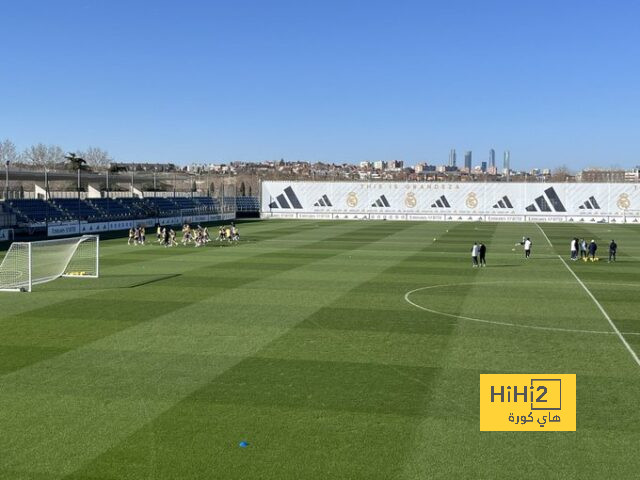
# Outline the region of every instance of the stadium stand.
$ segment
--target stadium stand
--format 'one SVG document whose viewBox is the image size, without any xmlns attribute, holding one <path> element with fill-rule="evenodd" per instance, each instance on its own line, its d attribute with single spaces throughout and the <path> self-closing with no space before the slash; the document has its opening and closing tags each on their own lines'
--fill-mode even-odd
<svg viewBox="0 0 640 480">
<path fill-rule="evenodd" d="M 120 198 L 115 201 L 121 205 L 127 210 L 129 211 L 130 218 L 143 218 L 155 215 L 155 211 L 154 207 L 143 200 L 139 198 L 135 197 L 129 197 L 125 198 Z"/>
<path fill-rule="evenodd" d="M 236 210 L 243 212 L 259 212 L 260 205 L 258 197 L 249 196 L 251 197 L 236 197 Z"/>
<path fill-rule="evenodd" d="M 177 197 L 172 199 L 173 203 L 175 203 L 176 204 L 178 209 L 188 210 L 191 209 L 196 209 L 198 206 L 194 201 L 192 198 L 186 197 Z"/>
<path fill-rule="evenodd" d="M 161 216 L 165 215 L 169 216 L 175 212 L 179 209 L 173 201 L 168 198 L 162 197 L 152 197 L 145 199 L 151 209 L 156 215 Z"/>
<path fill-rule="evenodd" d="M 132 210 L 116 200 L 109 198 L 93 198 L 86 201 L 93 206 L 97 210 L 101 212 L 104 218 L 108 218 L 110 220 L 121 220 L 132 219 L 136 216 Z"/>
<path fill-rule="evenodd" d="M 105 215 L 92 205 L 84 200 L 66 198 L 64 199 L 53 199 L 48 202 L 57 207 L 61 210 L 67 213 L 68 217 L 77 219 L 78 218 L 89 221 L 100 221 Z"/>
<path fill-rule="evenodd" d="M 208 208 L 217 212 L 219 207 L 219 203 L 218 199 L 209 197 L 193 197 L 194 203 L 195 203 L 199 206 L 207 207 Z"/>
<path fill-rule="evenodd" d="M 16 218 L 16 222 L 20 224 L 28 224 L 66 221 L 79 219 L 91 222 L 138 219 L 159 216 L 171 216 L 181 213 L 220 213 L 222 206 L 221 199 L 209 197 L 149 197 L 145 198 L 129 197 L 122 198 L 94 198 L 78 200 L 77 198 L 54 198 L 48 201 L 41 199 L 16 199 L 0 202 L 0 211 Z M 225 211 L 229 211 L 229 206 L 234 205 L 239 212 L 259 212 L 259 198 L 253 197 L 224 197 Z"/>
<path fill-rule="evenodd" d="M 27 223 L 34 223 L 62 221 L 69 219 L 68 213 L 49 202 L 39 199 L 15 199 L 13 200 L 7 200 L 5 204 L 16 216 L 18 222 Z"/>
</svg>

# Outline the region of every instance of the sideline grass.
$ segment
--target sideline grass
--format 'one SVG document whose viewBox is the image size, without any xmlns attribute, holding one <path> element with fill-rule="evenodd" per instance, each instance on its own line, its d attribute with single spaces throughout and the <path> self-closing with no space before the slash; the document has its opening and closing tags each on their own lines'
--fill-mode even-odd
<svg viewBox="0 0 640 480">
<path fill-rule="evenodd" d="M 552 246 L 533 224 L 267 221 L 243 223 L 241 245 L 198 248 L 127 247 L 125 239 L 102 241 L 100 280 L 61 279 L 35 288 L 32 294 L 2 293 L 0 301 L 0 477 L 13 479 L 338 478 L 638 478 L 640 435 L 640 370 L 598 308 L 556 255 L 567 257 L 570 237 L 596 238 L 603 257 L 611 237 L 621 246 L 616 264 L 569 262 L 571 268 L 600 303 L 635 352 L 640 352 L 640 244 L 637 226 L 542 224 Z M 577 373 L 577 431 L 550 433 L 479 433 L 479 373 Z M 488 245 L 488 268 L 472 270 L 469 251 L 474 240 Z M 525 234 L 533 239 L 533 257 L 526 261 L 515 243 Z M 404 301 L 407 291 L 434 285 L 446 286 L 414 292 L 411 301 L 448 316 L 422 310 Z M 595 331 L 599 333 L 542 330 L 529 327 Z M 466 320 L 462 317 L 514 324 L 509 326 Z"/>
</svg>

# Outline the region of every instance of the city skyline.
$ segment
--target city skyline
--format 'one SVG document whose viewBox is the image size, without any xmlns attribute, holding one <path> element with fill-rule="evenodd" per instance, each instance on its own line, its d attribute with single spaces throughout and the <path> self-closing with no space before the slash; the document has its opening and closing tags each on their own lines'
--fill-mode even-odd
<svg viewBox="0 0 640 480">
<path fill-rule="evenodd" d="M 84 0 L 36 1 L 7 3 L 2 13 L 7 20 L 0 34 L 6 60 L 0 87 L 4 93 L 0 139 L 10 138 L 21 150 L 38 142 L 59 145 L 70 151 L 96 146 L 106 150 L 118 161 L 147 161 L 172 163 L 251 161 L 278 159 L 347 163 L 401 159 L 407 164 L 448 164 L 447 154 L 454 145 L 460 152 L 474 151 L 476 164 L 493 161 L 485 152 L 511 150 L 513 169 L 567 166 L 575 171 L 590 166 L 631 168 L 640 163 L 636 139 L 640 94 L 634 80 L 640 72 L 640 60 L 628 46 L 640 43 L 634 20 L 640 13 L 639 5 L 624 4 L 608 9 L 571 1 L 560 4 L 544 1 L 534 6 L 495 0 L 480 5 L 469 0 L 438 4 L 410 1 L 399 4 L 326 1 L 316 4 L 250 1 L 242 5 L 225 2 L 92 2 Z M 479 35 L 478 25 L 494 25 L 494 35 Z M 455 40 L 448 35 L 451 22 L 457 25 Z M 60 25 L 74 25 L 72 32 Z"/>
</svg>

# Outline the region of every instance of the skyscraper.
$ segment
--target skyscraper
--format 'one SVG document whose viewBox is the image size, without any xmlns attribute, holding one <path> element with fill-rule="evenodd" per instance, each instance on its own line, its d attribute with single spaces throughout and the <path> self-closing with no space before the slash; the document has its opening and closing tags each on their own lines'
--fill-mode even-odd
<svg viewBox="0 0 640 480">
<path fill-rule="evenodd" d="M 494 149 L 490 149 L 489 154 L 489 167 L 495 167 L 495 151 Z"/>
<path fill-rule="evenodd" d="M 511 179 L 510 178 L 510 170 L 511 172 L 510 165 L 510 152 L 511 151 L 507 150 L 504 152 L 503 163 L 503 175 L 506 175 L 507 180 Z"/>
<path fill-rule="evenodd" d="M 456 165 L 456 151 L 455 149 L 451 149 L 449 157 L 449 162 L 448 166 L 453 167 L 457 166 Z"/>
<path fill-rule="evenodd" d="M 472 161 L 472 153 L 471 151 L 467 151 L 466 153 L 465 151 L 464 162 L 465 169 L 470 172 L 471 171 Z"/>
</svg>

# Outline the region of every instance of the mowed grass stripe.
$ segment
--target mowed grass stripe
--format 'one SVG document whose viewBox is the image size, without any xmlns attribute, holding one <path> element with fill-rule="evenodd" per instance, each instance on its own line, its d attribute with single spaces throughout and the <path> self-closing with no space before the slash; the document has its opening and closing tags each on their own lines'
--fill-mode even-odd
<svg viewBox="0 0 640 480">
<path fill-rule="evenodd" d="M 600 261 L 594 264 L 590 262 L 568 262 L 567 265 L 585 285 L 586 290 L 594 296 L 595 300 L 604 310 L 618 330 L 622 332 L 622 343 L 624 348 L 629 348 L 632 360 L 636 362 L 640 351 L 640 335 L 625 335 L 625 332 L 640 333 L 640 317 L 631 294 L 636 288 L 629 286 L 638 283 L 637 264 L 638 257 L 632 254 L 638 250 L 637 233 L 637 226 L 633 227 L 629 225 L 622 225 L 614 231 L 610 225 L 588 225 L 581 228 L 580 233 L 588 240 L 595 239 L 599 246 L 597 251 Z M 615 240 L 619 247 L 616 263 L 603 265 L 608 258 L 608 245 L 611 240 Z M 557 226 L 551 230 L 552 234 L 549 239 L 554 243 L 572 230 L 566 226 Z M 604 325 L 609 328 L 607 317 L 600 314 Z M 611 285 L 607 285 L 605 279 L 612 279 Z M 628 283 L 628 285 L 614 285 L 618 283 Z"/>
<path fill-rule="evenodd" d="M 128 246 L 126 238 L 103 241 L 101 245 L 101 267 L 102 277 L 98 280 L 74 279 L 59 279 L 54 282 L 37 286 L 30 295 L 2 294 L 3 317 L 15 314 L 23 314 L 32 308 L 49 307 L 67 300 L 86 295 L 94 295 L 97 290 L 109 290 L 129 287 L 142 281 L 189 271 L 204 264 L 213 265 L 217 263 L 227 262 L 231 259 L 259 255 L 266 252 L 280 252 L 292 248 L 286 242 L 290 239 L 299 239 L 306 243 L 323 240 L 358 227 L 357 224 L 342 222 L 319 230 L 315 224 L 302 223 L 299 227 L 290 223 L 264 232 L 267 238 L 276 238 L 282 233 L 281 242 L 275 245 L 262 245 L 261 241 L 243 242 L 240 247 L 221 246 L 215 242 L 202 249 L 183 247 L 165 249 L 158 246 L 154 241 L 155 236 L 147 235 L 151 245 L 143 247 Z M 259 232 L 272 222 L 252 222 L 247 224 L 246 235 L 251 239 L 254 231 Z M 306 232 L 311 229 L 316 230 L 315 238 L 311 238 Z M 116 292 L 107 292 L 106 295 L 119 294 Z"/>
<path fill-rule="evenodd" d="M 19 388 L 11 389 L 20 401 L 25 401 L 20 394 L 28 392 L 31 399 L 39 392 L 44 396 L 62 394 L 70 389 L 59 390 L 55 381 L 78 385 L 73 397 L 79 407 L 91 402 L 88 397 L 94 396 L 97 414 L 96 423 L 101 424 L 106 410 L 100 404 L 101 393 L 108 384 L 114 391 L 120 391 L 122 413 L 129 421 L 129 425 L 121 434 L 135 430 L 169 405 L 165 402 L 177 401 L 189 391 L 242 359 L 243 352 L 255 351 L 263 343 L 286 331 L 288 319 L 281 316 L 280 325 L 244 333 L 241 325 L 233 339 L 226 335 L 220 343 L 226 353 L 232 350 L 237 352 L 238 358 L 216 357 L 216 316 L 229 317 L 234 314 L 234 308 L 224 308 L 219 311 L 215 298 L 209 298 L 179 311 L 183 316 L 162 316 L 76 350 L 55 359 L 16 373 L 12 384 Z M 185 340 L 183 353 L 189 354 L 188 359 L 198 353 L 192 349 L 199 345 L 191 340 L 199 334 L 209 338 L 203 357 L 209 355 L 217 360 L 210 365 L 200 360 L 185 365 L 190 373 L 184 382 L 177 381 L 175 386 L 162 383 L 167 388 L 156 401 L 145 399 L 144 385 L 149 384 L 149 389 L 155 388 L 159 375 L 166 371 L 166 363 L 170 357 L 162 354 L 153 355 L 154 348 L 164 341 L 168 348 Z M 117 438 L 111 435 L 94 444 L 89 452 L 70 444 L 68 450 L 54 452 L 44 450 L 38 465 L 56 465 L 59 469 L 64 458 L 66 467 L 96 455 L 99 447 L 114 444 Z M 89 423 L 85 418 L 82 424 L 71 421 L 57 435 L 71 435 L 77 439 L 90 434 Z M 374 225 L 355 224 L 348 229 L 358 230 L 368 229 L 373 232 L 380 229 Z M 327 259 L 339 253 L 319 252 L 316 262 Z M 45 364 L 48 372 L 59 372 L 60 378 L 43 378 Z M 25 469 L 32 458 L 22 457 L 14 460 Z M 261 282 L 266 286 L 273 282 L 273 272 L 268 272 Z M 377 235 L 363 236 L 362 247 L 375 240 Z M 205 326 L 200 320 L 205 315 L 210 315 L 212 322 Z M 113 373 L 101 378 L 99 373 L 106 367 Z M 200 331 L 188 328 L 192 317 Z M 74 401 L 68 403 L 65 413 L 73 412 Z M 37 444 L 37 438 L 24 438 L 26 442 Z M 82 369 L 72 370 L 74 365 L 84 365 Z M 285 275 L 281 270 L 274 275 Z M 115 350 L 112 354 L 104 353 L 109 350 Z M 294 264 L 292 268 L 305 268 Z M 311 242 L 319 240 L 315 235 Z"/>
<path fill-rule="evenodd" d="M 89 459 L 71 478 L 495 478 L 514 474 L 525 478 L 533 473 L 566 478 L 632 478 L 640 466 L 632 446 L 640 442 L 640 421 L 636 400 L 640 392 L 637 376 L 622 364 L 619 348 L 597 336 L 517 332 L 503 327 L 478 325 L 414 311 L 396 292 L 421 284 L 469 282 L 470 286 L 447 292 L 441 302 L 450 310 L 472 312 L 481 306 L 488 312 L 518 289 L 484 287 L 486 281 L 499 281 L 508 286 L 530 282 L 532 291 L 512 301 L 514 321 L 534 319 L 541 303 L 552 313 L 554 304 L 565 322 L 571 320 L 571 311 L 588 322 L 596 318 L 588 301 L 575 305 L 545 295 L 546 286 L 560 280 L 556 253 L 526 225 L 370 223 L 371 231 L 328 241 L 309 250 L 326 256 L 315 262 L 304 248 L 289 249 L 307 237 L 312 243 L 359 226 L 357 222 L 342 225 L 320 222 L 291 241 L 264 241 L 173 256 L 156 256 L 132 268 L 115 266 L 109 272 L 155 276 L 175 267 L 186 269 L 180 289 L 161 281 L 138 288 L 114 288 L 111 292 L 132 291 L 143 302 L 195 299 L 210 287 L 213 296 L 169 315 L 161 316 L 74 350 L 74 366 L 56 363 L 65 354 L 35 365 L 41 373 L 0 393 L 0 424 L 20 433 L 4 440 L 0 474 L 10 478 L 57 478 Z M 478 434 L 478 379 L 481 372 L 539 372 L 578 373 L 578 433 L 552 435 Z M 618 305 L 634 306 L 634 297 L 607 285 L 623 267 L 630 276 L 637 267 L 629 256 L 618 264 L 575 264 Z M 270 274 L 228 290 L 220 285 L 219 269 L 206 267 L 219 261 L 221 252 L 227 262 L 242 264 L 227 275 L 229 283 L 265 268 Z M 495 231 L 489 245 L 489 268 L 479 271 L 470 267 L 470 242 Z M 40 440 L 22 464 L 7 465 L 5 459 L 19 456 L 11 448 L 28 449 L 15 441 L 28 435 Z M 511 250 L 524 233 L 534 237 L 534 262 L 524 263 L 521 249 Z M 45 331 L 32 345 L 56 344 Z M 371 242 L 355 250 L 341 250 L 366 238 Z M 137 259 L 146 254 L 117 245 L 121 249 Z M 243 257 L 267 253 L 255 262 L 242 262 Z M 248 450 L 236 447 L 240 439 L 250 440 Z M 48 452 L 63 448 L 60 458 Z M 126 285 L 124 274 L 114 283 Z M 618 243 L 629 245 L 623 233 Z M 242 228 L 249 238 L 251 227 Z"/>
<path fill-rule="evenodd" d="M 222 417 L 209 418 L 205 413 L 212 408 L 219 408 L 215 404 L 223 401 L 223 397 L 211 398 L 210 392 L 218 392 L 222 395 L 242 396 L 249 402 L 259 402 L 260 395 L 269 394 L 263 389 L 271 384 L 275 389 L 278 380 L 287 381 L 286 371 L 273 378 L 273 369 L 257 370 L 252 366 L 272 362 L 255 356 L 264 350 L 264 346 L 191 395 L 108 453 L 96 460 L 93 465 L 80 472 L 79 477 L 107 469 L 113 476 L 119 476 L 128 468 L 134 470 L 138 476 L 143 475 L 142 456 L 132 463 L 129 458 L 132 450 L 144 454 L 138 448 L 151 431 L 156 431 L 161 438 L 167 438 L 165 432 L 190 430 L 199 436 L 206 432 L 213 433 L 220 430 L 220 423 L 230 421 L 237 406 L 227 405 L 229 411 Z M 211 447 L 211 463 L 198 475 L 220 475 L 226 478 L 234 478 L 236 472 L 242 476 L 271 478 L 290 478 L 281 467 L 277 474 L 274 469 L 279 463 L 271 461 L 271 466 L 263 462 L 252 462 L 234 466 L 228 463 L 231 449 L 236 449 L 228 434 L 222 437 L 209 437 L 205 443 Z M 384 269 L 409 256 L 419 247 L 408 245 L 404 252 L 394 254 L 375 272 L 360 273 L 355 267 L 350 274 L 345 273 L 341 286 L 350 281 L 351 288 L 381 273 Z M 286 432 L 277 432 L 270 430 L 274 424 L 265 419 L 261 428 L 252 433 L 258 441 L 273 437 L 273 442 L 278 443 Z M 157 478 L 170 478 L 177 473 L 171 468 L 170 443 L 163 441 L 159 447 L 163 453 L 161 471 L 167 473 Z M 399 224 L 380 230 L 387 235 L 379 235 L 375 238 L 402 238 L 405 232 L 419 227 L 414 224 Z M 284 309 L 281 315 L 292 327 L 315 312 L 319 307 L 314 305 L 305 312 L 296 312 L 287 319 L 287 313 Z M 346 261 L 377 246 L 374 242 L 357 250 L 345 251 L 340 256 Z M 345 293 L 342 287 L 330 292 L 323 292 L 324 305 L 328 304 Z M 313 362 L 319 370 L 336 374 L 339 370 L 339 365 L 327 365 L 321 362 Z M 240 371 L 249 375 L 252 370 L 256 380 L 263 379 L 259 384 L 254 385 L 249 381 L 236 378 Z M 308 368 L 290 359 L 291 366 L 296 365 L 301 379 Z M 380 372 L 385 383 L 395 378 L 395 372 Z M 268 408 L 275 406 L 265 397 L 262 406 Z M 272 345 L 277 342 L 278 335 L 264 345 Z M 353 365 L 354 371 L 362 371 L 365 366 Z M 258 419 L 246 419 L 243 423 L 254 422 Z M 361 381 L 367 383 L 368 379 L 364 375 Z M 318 385 L 318 392 L 325 388 Z M 336 408 L 341 400 L 336 399 Z M 299 270 L 290 273 L 300 274 Z M 336 386 L 335 393 L 341 389 Z M 243 426 L 236 424 L 235 429 Z M 275 370 L 279 368 L 276 361 Z M 230 425 L 229 433 L 233 431 Z"/>
<path fill-rule="evenodd" d="M 420 421 L 413 443 L 421 447 L 410 451 L 402 478 L 416 479 L 445 476 L 449 478 L 495 478 L 496 472 L 528 478 L 534 470 L 552 478 L 558 470 L 563 478 L 632 478 L 640 463 L 629 447 L 632 438 L 638 439 L 638 429 L 628 424 L 640 422 L 636 399 L 640 389 L 636 373 L 616 338 L 609 335 L 572 335 L 460 322 L 456 336 L 452 338 L 445 363 L 450 368 L 441 371 L 432 390 L 436 395 L 431 399 L 430 408 L 437 415 Z M 578 432 L 550 436 L 545 434 L 525 435 L 513 432 L 487 434 L 479 432 L 479 373 L 576 373 L 578 377 Z M 543 236 L 522 225 L 499 224 L 494 237 L 499 248 L 509 247 L 500 239 L 509 238 L 519 239 L 524 233 L 534 241 L 532 261 L 521 260 L 518 267 L 491 270 L 491 266 L 482 272 L 484 279 L 516 283 L 539 279 L 543 281 L 566 281 L 571 278 L 557 258 L 553 262 L 536 260 L 538 252 L 546 253 L 551 250 Z M 549 301 L 564 319 L 570 319 L 573 314 L 578 326 L 583 314 L 602 326 L 603 318 L 576 284 L 574 295 L 582 298 L 584 309 L 579 309 L 574 302 Z M 477 305 L 500 304 L 509 294 L 509 289 L 497 289 L 490 296 L 480 286 L 480 276 L 478 283 L 465 298 L 464 315 L 475 316 Z M 544 298 L 524 293 L 514 305 L 513 320 L 520 321 L 522 312 L 536 312 Z M 453 461 L 449 452 L 454 450 L 461 461 Z M 532 291 L 543 287 L 531 284 Z M 477 288 L 479 295 L 472 293 Z"/>
<path fill-rule="evenodd" d="M 261 258 L 271 258 L 274 252 L 263 252 L 237 261 L 217 258 L 217 268 L 223 268 L 219 283 L 211 279 L 211 263 L 201 267 L 208 259 L 200 254 L 196 269 L 188 264 L 181 274 L 169 274 L 150 259 L 145 260 L 150 274 L 130 276 L 122 275 L 110 276 L 108 270 L 103 269 L 103 278 L 99 280 L 101 289 L 96 293 L 90 293 L 39 307 L 27 301 L 32 297 L 47 296 L 47 291 L 70 288 L 76 282 L 93 283 L 89 280 L 62 279 L 50 284 L 41 286 L 35 294 L 11 296 L 7 299 L 18 305 L 18 313 L 10 314 L 11 308 L 0 320 L 3 336 L 0 342 L 0 358 L 11 354 L 11 361 L 3 362 L 0 368 L 0 373 L 6 373 L 60 354 L 158 316 L 170 314 L 211 296 L 212 292 L 205 288 L 187 290 L 186 301 L 181 301 L 181 288 L 189 288 L 191 276 L 199 270 L 210 273 L 206 279 L 195 277 L 194 283 L 205 287 L 213 283 L 221 284 L 215 293 L 219 295 L 229 290 L 283 270 L 301 265 L 282 262 L 274 273 L 264 268 L 249 271 L 245 268 L 247 264 L 259 263 Z M 169 282 L 172 295 L 159 298 L 155 293 L 142 285 L 134 292 L 126 293 L 117 290 L 145 283 L 151 280 Z M 103 249 L 107 256 L 113 255 L 113 250 L 121 251 L 125 248 L 120 241 L 104 242 Z M 172 254 L 180 249 L 166 249 L 153 246 L 143 247 L 127 247 L 140 248 L 138 255 L 161 251 L 167 254 Z M 363 226 L 351 224 L 338 229 L 341 233 L 332 236 L 338 238 L 349 233 L 344 233 L 344 227 L 349 231 Z M 307 257 L 307 262 L 327 255 L 322 253 Z M 118 306 L 114 309 L 113 294 L 125 297 L 118 300 Z M 327 230 L 319 237 L 330 238 L 331 230 Z M 226 271 L 241 274 L 235 278 L 223 273 Z M 47 348 L 33 348 L 34 340 Z M 132 269 L 137 272 L 144 270 L 144 266 L 138 265 Z M 303 244 L 296 244 L 293 250 L 304 249 Z M 149 298 L 144 300 L 142 291 L 150 292 Z M 194 252 L 194 249 L 185 249 L 181 252 Z M 214 255 L 219 252 L 206 251 Z M 133 296 L 129 301 L 127 295 Z M 116 292 L 108 291 L 115 288 Z"/>
<path fill-rule="evenodd" d="M 99 365 L 95 368 L 87 368 L 88 365 L 95 363 L 96 355 L 88 355 L 86 351 L 75 350 L 75 355 L 80 358 L 74 359 L 70 348 L 67 348 L 68 354 L 60 357 L 60 360 L 49 359 L 49 362 L 54 362 L 54 365 L 43 361 L 43 355 L 35 356 L 32 360 L 42 362 L 42 366 L 34 366 L 31 370 L 27 371 L 23 370 L 11 376 L 5 375 L 2 379 L 3 393 L 8 394 L 15 390 L 16 393 L 24 392 L 24 394 L 31 395 L 30 391 L 34 395 L 41 391 L 46 391 L 52 388 L 54 395 L 59 386 L 69 385 L 72 393 L 74 389 L 74 381 L 75 379 L 76 395 L 81 394 L 78 390 L 78 386 L 86 387 L 89 391 L 96 384 L 100 385 L 102 380 L 106 379 L 117 383 L 122 381 L 127 382 L 126 377 L 123 379 L 118 376 L 104 375 L 100 370 Z M 123 319 L 132 319 L 137 325 L 154 318 L 150 316 L 148 309 L 132 310 L 128 308 L 126 304 L 119 303 L 123 309 L 117 307 L 104 310 L 100 309 L 101 313 L 107 315 L 111 312 Z M 92 317 L 96 316 L 94 311 L 86 307 L 92 303 L 84 303 L 88 300 L 86 298 L 76 304 L 77 307 L 74 314 L 74 310 L 67 308 L 70 305 L 65 305 L 60 311 L 60 317 L 75 319 L 84 323 L 84 319 L 88 316 Z M 317 232 L 320 234 L 310 239 L 310 242 L 319 241 L 318 238 L 325 238 L 332 235 L 335 236 L 336 229 L 329 228 L 324 232 Z M 104 361 L 106 365 L 117 363 L 126 364 L 127 360 L 120 354 L 116 357 L 106 357 Z M 96 335 L 100 338 L 105 337 L 104 332 L 100 332 L 100 323 L 95 321 L 90 332 L 95 336 L 91 338 L 94 340 Z M 156 300 L 157 308 L 156 314 L 167 315 L 167 305 L 162 302 Z M 35 411 L 41 410 L 44 417 L 47 415 L 47 405 L 43 404 L 38 406 L 31 414 L 35 414 Z M 349 230 L 363 228 L 371 228 L 371 226 L 365 226 L 356 224 L 352 224 L 346 229 Z M 74 331 L 71 325 L 60 325 L 60 332 L 70 331 Z M 19 333 L 19 323 L 28 316 L 21 316 L 16 319 L 16 333 Z M 340 233 L 336 236 L 345 235 L 345 225 L 337 229 Z M 36 445 L 40 439 L 36 437 L 29 439 L 24 439 L 28 442 L 31 441 Z M 134 382 L 127 388 L 134 392 L 138 387 Z M 179 295 L 182 290 L 175 288 L 176 298 L 186 298 Z M 20 418 L 7 419 L 8 422 L 21 421 Z M 199 315 L 208 314 L 202 310 L 194 312 Z M 162 367 L 163 363 L 157 364 L 149 367 L 156 368 Z M 5 407 L 8 407 L 14 399 L 8 397 L 9 404 L 5 403 Z M 143 344 L 138 344 L 137 349 L 144 349 Z M 80 369 L 72 370 L 75 365 L 82 366 Z M 96 294 L 97 297 L 103 298 L 103 292 Z M 270 276 L 274 272 L 266 272 L 264 276 Z M 4 408 L 3 412 L 11 412 L 10 408 Z M 61 353 L 58 351 L 49 350 L 49 353 Z M 322 254 L 318 257 L 326 257 L 328 254 Z M 247 282 L 256 280 L 253 278 L 249 278 Z M 299 265 L 295 265 L 290 267 L 295 269 Z M 140 406 L 134 403 L 134 407 L 139 408 Z M 229 286 L 227 290 L 237 287 Z M 125 324 L 123 329 L 131 326 Z M 172 309 L 168 313 L 178 311 Z M 129 335 L 125 335 L 126 339 L 130 339 Z M 95 396 L 100 396 L 99 390 Z M 303 248 L 297 244 L 296 248 Z M 209 306 L 205 310 L 211 311 Z M 143 368 L 140 370 L 144 372 L 147 370 Z M 152 331 L 149 337 L 153 338 Z M 137 364 L 133 360 L 131 364 Z M 183 314 L 188 317 L 189 313 Z M 112 331 L 107 334 L 113 335 Z M 78 419 L 83 418 L 80 414 Z M 139 304 L 145 305 L 143 301 Z M 46 316 L 47 312 L 42 312 Z M 97 358 L 99 364 L 100 357 Z M 125 388 L 122 384 L 120 388 Z M 7 427 L 7 431 L 12 430 Z M 48 314 L 53 313 L 49 310 Z M 27 345 L 26 349 L 30 349 Z M 129 391 L 129 395 L 133 394 Z M 124 373 L 127 373 L 126 368 Z"/>
</svg>

